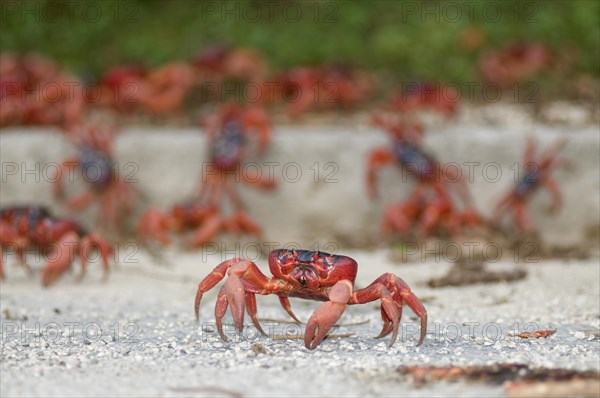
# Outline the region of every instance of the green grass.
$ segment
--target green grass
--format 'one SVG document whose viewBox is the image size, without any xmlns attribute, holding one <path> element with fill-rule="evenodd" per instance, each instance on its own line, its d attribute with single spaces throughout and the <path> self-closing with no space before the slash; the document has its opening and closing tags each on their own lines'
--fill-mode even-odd
<svg viewBox="0 0 600 398">
<path fill-rule="evenodd" d="M 35 51 L 57 59 L 62 64 L 85 78 L 93 79 L 109 66 L 127 62 L 142 62 L 149 65 L 157 65 L 175 59 L 190 60 L 202 47 L 220 42 L 262 50 L 274 70 L 300 64 L 342 63 L 359 66 L 399 80 L 420 79 L 461 82 L 476 79 L 476 62 L 482 51 L 516 41 L 542 41 L 561 55 L 569 47 L 575 55 L 569 73 L 600 76 L 600 1 L 474 1 L 469 8 L 464 2 L 338 1 L 283 1 L 275 5 L 271 15 L 262 1 L 262 18 L 253 21 L 257 9 L 254 3 L 245 0 L 227 3 L 186 1 L 103 1 L 91 4 L 73 0 L 59 1 L 2 2 L 0 50 L 20 53 Z M 472 25 L 481 26 L 487 36 L 484 45 L 476 50 L 465 50 L 460 43 L 461 34 Z M 301 6 L 302 16 L 293 22 L 296 6 Z M 462 17 L 455 18 L 456 5 L 462 5 Z M 432 13 L 421 16 L 418 12 L 433 9 Z M 501 15 L 497 20 L 492 19 L 499 8 Z M 225 15 L 225 6 L 235 10 Z M 218 7 L 212 14 L 211 6 Z M 98 8 L 102 14 L 96 17 Z"/>
</svg>

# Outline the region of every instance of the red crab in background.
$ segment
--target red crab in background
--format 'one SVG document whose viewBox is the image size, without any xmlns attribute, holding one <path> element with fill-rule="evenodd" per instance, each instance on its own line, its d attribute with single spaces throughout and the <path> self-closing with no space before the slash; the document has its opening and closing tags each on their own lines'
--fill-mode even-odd
<svg viewBox="0 0 600 398">
<path fill-rule="evenodd" d="M 198 197 L 191 201 L 175 206 L 166 213 L 156 209 L 148 209 L 138 225 L 138 233 L 146 239 L 154 239 L 164 244 L 170 243 L 169 233 L 191 229 L 195 230 L 189 245 L 193 247 L 199 247 L 203 244 L 212 240 L 223 229 L 237 234 L 242 233 L 260 236 L 263 230 L 246 212 L 244 204 L 237 190 L 238 182 L 250 184 L 265 190 L 275 189 L 275 182 L 259 170 L 253 167 L 248 169 L 243 167 L 249 155 L 250 147 L 249 136 L 257 135 L 257 145 L 259 154 L 264 153 L 269 146 L 271 134 L 271 126 L 267 113 L 260 107 L 244 107 L 236 102 L 222 107 L 216 115 L 206 121 L 210 152 L 210 160 L 203 168 L 202 180 Z M 222 215 L 223 196 L 230 200 L 233 207 L 233 214 L 227 218 Z"/>
<path fill-rule="evenodd" d="M 82 82 L 78 79 L 60 69 L 53 61 L 35 54 L 20 56 L 4 52 L 0 57 L 0 86 L 2 106 L 0 112 L 0 126 L 12 124 L 35 125 L 54 125 L 67 128 L 80 122 L 85 103 L 82 88 Z"/>
<path fill-rule="evenodd" d="M 422 343 L 426 335 L 427 325 L 427 313 L 421 302 L 402 279 L 391 273 L 385 273 L 364 289 L 355 289 L 354 284 L 358 268 L 357 262 L 350 257 L 317 251 L 277 249 L 270 252 L 268 259 L 269 268 L 274 277 L 269 278 L 262 273 L 255 263 L 240 258 L 236 258 L 222 262 L 205 278 L 199 284 L 194 304 L 195 317 L 199 319 L 199 308 L 203 294 L 212 288 L 227 275 L 225 285 L 220 289 L 217 299 L 215 309 L 216 322 L 218 331 L 223 340 L 227 340 L 222 328 L 222 319 L 230 306 L 236 329 L 241 332 L 243 328 L 244 311 L 247 311 L 258 331 L 266 335 L 256 317 L 257 308 L 255 294 L 263 295 L 274 294 L 278 296 L 282 306 L 293 319 L 298 320 L 291 309 L 289 297 L 293 297 L 324 302 L 314 311 L 307 324 L 304 338 L 305 346 L 309 349 L 314 349 L 323 341 L 331 328 L 342 315 L 347 305 L 362 304 L 381 299 L 381 314 L 384 325 L 377 339 L 392 333 L 390 346 L 395 342 L 402 313 L 402 306 L 405 302 L 421 320 L 421 330 L 418 345 Z"/>
<path fill-rule="evenodd" d="M 283 73 L 276 79 L 281 98 L 290 102 L 289 112 L 292 116 L 296 116 L 316 108 L 340 108 L 347 109 L 372 96 L 373 92 L 373 83 L 371 78 L 365 74 L 347 67 L 337 66 L 328 67 L 297 67 Z"/>
<path fill-rule="evenodd" d="M 516 43 L 495 51 L 489 52 L 483 55 L 480 60 L 478 65 L 481 76 L 486 81 L 498 84 L 503 87 L 507 87 L 526 79 L 534 77 L 545 69 L 549 67 L 552 61 L 552 54 L 546 45 L 539 43 Z"/>
<path fill-rule="evenodd" d="M 552 170 L 560 165 L 567 165 L 566 161 L 557 157 L 559 153 L 567 144 L 567 140 L 563 138 L 559 139 L 546 149 L 537 159 L 535 155 L 536 149 L 536 141 L 530 137 L 527 142 L 523 158 L 523 168 L 524 174 L 515 187 L 503 196 L 496 206 L 494 214 L 494 220 L 496 224 L 499 224 L 506 212 L 512 212 L 513 221 L 518 231 L 523 232 L 531 232 L 535 229 L 526 206 L 527 202 L 532 195 L 542 187 L 544 187 L 553 195 L 553 201 L 549 211 L 556 212 L 561 208 L 561 194 L 557 183 L 551 176 Z"/>
<path fill-rule="evenodd" d="M 110 69 L 102 76 L 99 82 L 101 93 L 99 97 L 99 102 L 104 105 L 113 107 L 120 112 L 127 112 L 135 109 L 141 107 L 142 102 L 140 89 L 144 84 L 148 71 L 143 65 L 135 64 L 118 66 Z"/>
<path fill-rule="evenodd" d="M 25 103 L 24 99 L 25 93 L 25 86 L 27 82 L 27 77 L 24 72 L 21 65 L 20 58 L 13 54 L 3 52 L 0 56 L 0 100 L 2 105 L 0 108 L 0 126 L 4 126 L 14 124 L 19 124 L 23 122 L 23 118 L 25 111 Z"/>
<path fill-rule="evenodd" d="M 226 194 L 232 202 L 234 213 L 226 223 L 235 232 L 261 235 L 261 229 L 247 214 L 236 187 L 237 181 L 253 185 L 259 188 L 269 190 L 274 189 L 276 184 L 269 176 L 255 168 L 245 169 L 243 166 L 249 155 L 250 146 L 248 140 L 249 135 L 257 135 L 257 148 L 258 154 L 263 154 L 269 146 L 272 133 L 272 127 L 266 111 L 260 107 L 243 107 L 236 103 L 223 106 L 216 117 L 206 121 L 206 126 L 209 138 L 210 156 L 209 164 L 202 176 L 202 183 L 199 195 L 201 201 L 213 204 L 220 204 L 222 195 Z"/>
<path fill-rule="evenodd" d="M 90 233 L 73 221 L 68 219 L 58 219 L 51 216 L 48 210 L 43 207 L 33 206 L 22 206 L 20 207 L 8 207 L 0 210 L 0 279 L 5 277 L 3 266 L 4 254 L 4 249 L 13 249 L 19 258 L 21 264 L 26 266 L 24 256 L 26 250 L 31 249 L 49 253 L 47 262 L 42 271 L 42 286 L 48 286 L 55 282 L 72 264 L 78 254 L 81 261 L 81 273 L 78 279 L 82 279 L 85 274 L 87 262 L 92 250 L 97 250 L 101 256 L 104 272 L 106 278 L 110 270 L 109 259 L 112 253 L 112 249 L 108 243 L 97 234 Z"/>
<path fill-rule="evenodd" d="M 413 224 L 418 224 L 418 236 L 424 236 L 433 232 L 437 227 L 446 226 L 452 234 L 456 234 L 461 227 L 473 227 L 483 224 L 483 218 L 471 207 L 471 196 L 459 170 L 445 167 L 431 155 L 424 151 L 422 147 L 423 128 L 420 122 L 395 115 L 380 113 L 373 117 L 374 124 L 386 130 L 394 140 L 392 146 L 373 150 L 369 155 L 366 180 L 368 193 L 372 197 L 377 197 L 377 173 L 381 167 L 396 163 L 417 179 L 417 184 L 413 192 L 406 201 L 388 206 L 384 214 L 382 229 L 386 235 L 395 231 L 404 236 Z M 462 200 L 464 209 L 459 210 L 452 199 L 451 191 L 454 187 Z"/>
<path fill-rule="evenodd" d="M 95 200 L 100 200 L 100 209 L 97 214 L 97 224 L 106 228 L 120 230 L 122 226 L 121 221 L 121 216 L 132 208 L 136 193 L 118 168 L 118 164 L 112 159 L 112 148 L 115 136 L 114 130 L 92 125 L 76 127 L 66 133 L 79 150 L 79 154 L 66 159 L 60 164 L 57 177 L 54 182 L 54 193 L 56 198 L 65 202 L 70 209 L 79 210 L 91 205 Z M 79 170 L 89 189 L 82 193 L 69 198 L 66 197 L 64 182 L 67 177 L 71 183 L 75 168 Z"/>
<path fill-rule="evenodd" d="M 392 95 L 388 103 L 389 108 L 394 111 L 406 113 L 429 109 L 439 112 L 448 117 L 456 116 L 459 100 L 459 93 L 454 87 L 440 83 L 435 82 L 419 82 L 411 85 L 401 92 Z"/>
<path fill-rule="evenodd" d="M 265 60 L 261 53 L 253 49 L 242 48 L 234 49 L 226 45 L 215 45 L 206 48 L 200 52 L 193 62 L 200 83 L 211 82 L 219 82 L 229 79 L 244 82 L 259 82 L 263 80 L 267 69 Z"/>
<path fill-rule="evenodd" d="M 482 217 L 473 210 L 460 211 L 456 209 L 451 197 L 444 191 L 427 189 L 421 185 L 415 189 L 407 199 L 399 203 L 393 203 L 387 206 L 381 224 L 381 229 L 386 237 L 396 233 L 401 236 L 408 236 L 412 233 L 412 229 L 416 226 L 416 237 L 428 236 L 435 232 L 447 231 L 452 236 L 457 236 L 462 229 L 479 227 L 483 222 Z"/>
<path fill-rule="evenodd" d="M 137 228 L 138 234 L 143 240 L 148 241 L 155 240 L 164 245 L 169 245 L 171 242 L 171 234 L 192 231 L 192 236 L 190 242 L 190 246 L 199 246 L 206 242 L 210 241 L 225 227 L 218 206 L 202 203 L 196 200 L 191 200 L 186 202 L 174 205 L 166 213 L 154 208 L 148 209 L 141 218 Z"/>
<path fill-rule="evenodd" d="M 180 110 L 184 100 L 195 83 L 195 74 L 192 66 L 182 62 L 170 62 L 156 69 L 150 70 L 140 65 L 126 65 L 117 67 L 110 70 L 100 79 L 100 85 L 102 92 L 101 99 L 103 104 L 111 106 L 121 112 L 126 112 L 134 110 L 139 110 L 159 115 L 170 114 Z"/>
<path fill-rule="evenodd" d="M 171 62 L 149 73 L 141 88 L 141 98 L 144 109 L 154 114 L 170 114 L 181 109 L 181 105 L 195 83 L 195 74 L 192 66 L 183 62 Z"/>
</svg>

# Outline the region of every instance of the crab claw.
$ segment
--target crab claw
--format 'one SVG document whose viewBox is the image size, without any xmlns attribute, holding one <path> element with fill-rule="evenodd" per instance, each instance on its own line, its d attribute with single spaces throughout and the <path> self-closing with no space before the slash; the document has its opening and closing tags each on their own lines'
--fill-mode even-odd
<svg viewBox="0 0 600 398">
<path fill-rule="evenodd" d="M 238 331 L 242 332 L 245 307 L 245 290 L 239 277 L 233 273 L 230 273 L 225 284 L 225 295 L 230 306 L 235 326 Z"/>
<path fill-rule="evenodd" d="M 311 316 L 307 324 L 305 332 L 304 340 L 306 348 L 311 350 L 316 348 L 324 339 L 329 331 L 340 317 L 343 313 L 349 300 L 352 295 L 353 286 L 351 282 L 347 280 L 343 280 L 336 283 L 331 289 L 329 293 L 329 301 L 320 305 Z"/>
<path fill-rule="evenodd" d="M 316 348 L 324 339 L 329 331 L 340 317 L 345 310 L 346 304 L 336 303 L 330 301 L 322 304 L 317 308 L 308 321 L 305 332 L 304 340 L 306 348 L 311 350 Z"/>
<path fill-rule="evenodd" d="M 96 234 L 92 234 L 83 239 L 80 246 L 81 268 L 81 273 L 78 280 L 81 280 L 85 274 L 86 270 L 87 262 L 90 257 L 90 252 L 95 249 L 99 252 L 102 261 L 103 273 L 104 271 L 103 279 L 107 280 L 110 270 L 109 260 L 113 252 L 113 248 L 102 238 Z"/>
</svg>

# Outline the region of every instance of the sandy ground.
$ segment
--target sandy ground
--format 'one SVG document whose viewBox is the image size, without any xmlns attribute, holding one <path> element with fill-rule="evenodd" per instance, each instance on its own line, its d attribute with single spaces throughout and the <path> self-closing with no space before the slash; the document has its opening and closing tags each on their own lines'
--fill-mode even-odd
<svg viewBox="0 0 600 398">
<path fill-rule="evenodd" d="M 424 284 L 429 278 L 443 275 L 451 265 L 443 262 L 395 263 L 387 250 L 345 252 L 360 263 L 357 286 L 363 287 L 384 272 L 393 272 L 404 278 L 424 301 L 429 314 L 428 336 L 423 345 L 416 349 L 417 319 L 409 309 L 405 311 L 399 340 L 389 349 L 387 340 L 374 340 L 382 325 L 376 302 L 348 308 L 340 323 L 361 325 L 340 326 L 336 332 L 353 336 L 328 339 L 311 353 L 299 339 L 276 339 L 283 334 L 303 334 L 303 328 L 287 322 L 288 318 L 274 297 L 258 297 L 258 314 L 272 337 L 259 337 L 249 322 L 242 338 L 233 334 L 230 315 L 226 319 L 226 330 L 232 337 L 231 343 L 223 343 L 214 331 L 213 312 L 216 289 L 205 296 L 201 310 L 201 324 L 195 323 L 192 307 L 197 284 L 225 255 L 206 255 L 167 250 L 165 256 L 171 264 L 155 261 L 145 252 L 122 248 L 118 265 L 107 283 L 101 282 L 100 266 L 94 263 L 83 282 L 76 284 L 76 273 L 67 274 L 53 288 L 41 289 L 38 276 L 30 277 L 9 258 L 8 277 L 1 285 L 2 352 L 0 362 L 2 396 L 427 396 L 504 396 L 504 386 L 476 383 L 434 383 L 419 387 L 399 375 L 397 368 L 410 365 L 459 365 L 505 363 L 521 363 L 537 367 L 600 370 L 600 282 L 598 259 L 566 262 L 546 261 L 535 264 L 494 263 L 492 269 L 526 268 L 529 277 L 518 282 L 433 289 Z M 523 340 L 509 335 L 512 330 L 524 331 L 533 329 L 557 329 L 557 333 L 546 339 Z M 318 303 L 294 299 L 291 304 L 299 318 L 306 321 Z M 267 271 L 266 261 L 260 260 L 260 268 Z M 38 271 L 41 265 L 30 259 Z"/>
</svg>

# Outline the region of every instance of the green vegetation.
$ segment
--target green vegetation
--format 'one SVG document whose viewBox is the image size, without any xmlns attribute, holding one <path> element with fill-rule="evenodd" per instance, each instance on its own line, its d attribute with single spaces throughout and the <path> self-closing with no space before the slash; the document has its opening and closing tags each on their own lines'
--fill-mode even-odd
<svg viewBox="0 0 600 398">
<path fill-rule="evenodd" d="M 235 46 L 254 47 L 263 52 L 274 69 L 301 64 L 344 63 L 367 68 L 395 78 L 452 81 L 466 81 L 476 78 L 476 61 L 483 51 L 517 41 L 543 41 L 559 54 L 571 54 L 572 71 L 598 77 L 600 73 L 600 2 L 592 0 L 568 1 L 528 1 L 524 2 L 475 0 L 471 2 L 361 1 L 306 1 L 256 2 L 242 0 L 230 2 L 177 0 L 173 1 L 114 1 L 84 2 L 77 0 L 48 1 L 1 2 L 1 21 L 0 50 L 22 52 L 35 51 L 54 58 L 80 75 L 93 79 L 109 66 L 127 62 L 140 62 L 150 65 L 157 65 L 174 59 L 189 60 L 204 47 L 216 43 L 229 43 Z M 469 29 L 482 32 L 479 46 L 465 48 L 463 39 Z"/>
</svg>

